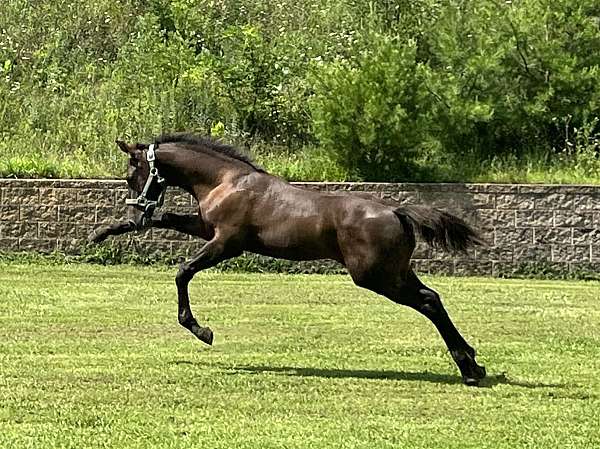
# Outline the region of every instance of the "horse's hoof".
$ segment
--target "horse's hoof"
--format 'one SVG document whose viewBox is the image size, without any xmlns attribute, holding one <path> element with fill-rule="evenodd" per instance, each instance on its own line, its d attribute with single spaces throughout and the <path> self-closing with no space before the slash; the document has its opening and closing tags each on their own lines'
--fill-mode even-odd
<svg viewBox="0 0 600 449">
<path fill-rule="evenodd" d="M 483 366 L 476 365 L 476 369 L 475 369 L 477 377 L 481 380 L 482 379 L 486 377 L 487 373 L 485 367 Z"/>
<path fill-rule="evenodd" d="M 198 333 L 196 335 L 200 340 L 209 345 L 212 345 L 213 341 L 213 333 L 211 329 L 207 327 L 204 327 L 199 329 Z"/>
<path fill-rule="evenodd" d="M 484 366 L 475 365 L 470 374 L 468 375 L 463 375 L 463 383 L 468 386 L 479 386 L 481 380 L 483 380 L 486 376 L 486 370 Z"/>
<path fill-rule="evenodd" d="M 96 244 L 100 243 L 106 239 L 106 237 L 103 233 L 95 231 L 92 231 L 88 236 L 87 241 L 92 244 Z"/>
<path fill-rule="evenodd" d="M 476 378 L 468 377 L 463 376 L 463 383 L 467 386 L 479 386 L 481 379 Z"/>
</svg>

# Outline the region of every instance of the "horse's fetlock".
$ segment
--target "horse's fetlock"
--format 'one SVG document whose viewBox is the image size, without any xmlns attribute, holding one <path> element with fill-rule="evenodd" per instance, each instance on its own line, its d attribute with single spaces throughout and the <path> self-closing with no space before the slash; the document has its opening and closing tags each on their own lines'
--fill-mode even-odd
<svg viewBox="0 0 600 449">
<path fill-rule="evenodd" d="M 188 329 L 191 329 L 192 325 L 197 324 L 197 322 L 193 316 L 190 311 L 183 311 L 178 314 L 178 320 L 179 324 Z"/>
</svg>

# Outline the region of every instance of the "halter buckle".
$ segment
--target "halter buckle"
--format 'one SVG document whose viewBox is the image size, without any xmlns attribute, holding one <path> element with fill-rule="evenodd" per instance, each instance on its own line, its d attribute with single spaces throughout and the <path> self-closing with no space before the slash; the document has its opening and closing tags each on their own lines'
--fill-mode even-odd
<svg viewBox="0 0 600 449">
<path fill-rule="evenodd" d="M 147 152 L 146 158 L 148 162 L 152 162 L 155 161 L 156 158 L 155 153 L 155 144 L 150 144 L 148 149 Z"/>
</svg>

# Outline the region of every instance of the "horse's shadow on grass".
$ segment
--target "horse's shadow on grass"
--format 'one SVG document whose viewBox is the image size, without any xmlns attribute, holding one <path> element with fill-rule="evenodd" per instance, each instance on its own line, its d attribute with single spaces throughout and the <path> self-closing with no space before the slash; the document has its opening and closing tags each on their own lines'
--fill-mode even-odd
<svg viewBox="0 0 600 449">
<path fill-rule="evenodd" d="M 461 384 L 462 380 L 459 375 L 434 373 L 426 371 L 420 372 L 395 371 L 387 370 L 356 370 L 317 368 L 282 366 L 261 366 L 243 365 L 239 366 L 219 365 L 219 368 L 232 375 L 240 373 L 259 374 L 276 374 L 284 376 L 307 377 L 315 377 L 332 379 L 341 378 L 370 379 L 401 381 L 410 381 L 429 382 L 439 384 Z M 563 388 L 568 386 L 563 384 L 551 384 L 524 382 L 510 379 L 504 373 L 495 375 L 489 375 L 480 383 L 479 388 L 488 388 L 498 385 L 507 385 L 526 388 Z M 193 362 L 181 361 L 176 361 L 175 364 L 193 364 Z"/>
<path fill-rule="evenodd" d="M 457 375 L 434 373 L 426 371 L 421 372 L 417 372 L 382 370 L 352 370 L 297 367 L 244 366 L 237 366 L 228 368 L 237 372 L 245 372 L 254 374 L 267 373 L 273 373 L 287 376 L 337 378 L 376 379 L 381 380 L 404 381 L 416 381 L 450 385 L 462 383 L 462 379 Z M 501 384 L 529 388 L 538 388 L 563 387 L 566 385 L 522 382 L 508 379 L 503 373 L 496 375 L 489 375 L 480 383 L 479 387 L 489 388 Z"/>
</svg>

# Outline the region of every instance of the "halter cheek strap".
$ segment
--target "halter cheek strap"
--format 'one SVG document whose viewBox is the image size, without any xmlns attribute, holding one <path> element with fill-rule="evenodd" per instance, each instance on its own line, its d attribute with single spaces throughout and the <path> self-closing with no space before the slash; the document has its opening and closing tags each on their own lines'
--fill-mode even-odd
<svg viewBox="0 0 600 449">
<path fill-rule="evenodd" d="M 149 174 L 143 189 L 137 198 L 133 199 L 126 199 L 126 205 L 132 206 L 143 212 L 141 224 L 144 227 L 151 223 L 150 221 L 155 210 L 160 208 L 164 202 L 164 196 L 166 189 L 166 183 L 164 178 L 159 175 L 157 167 L 155 165 L 157 145 L 151 144 L 147 151 L 146 158 L 149 165 Z M 160 187 L 160 192 L 156 200 L 152 200 L 148 199 L 148 193 L 151 187 L 154 182 L 157 182 Z"/>
</svg>

